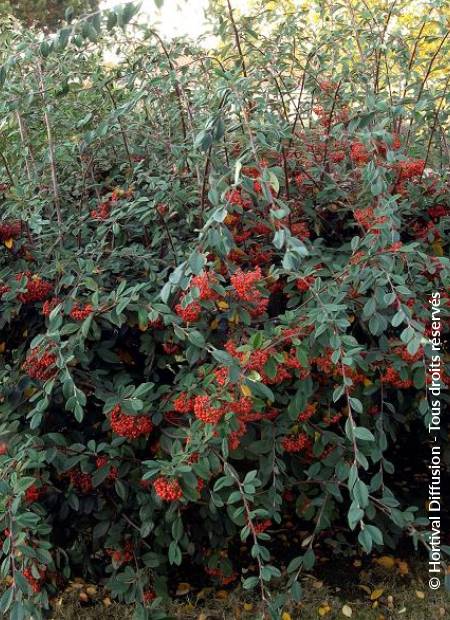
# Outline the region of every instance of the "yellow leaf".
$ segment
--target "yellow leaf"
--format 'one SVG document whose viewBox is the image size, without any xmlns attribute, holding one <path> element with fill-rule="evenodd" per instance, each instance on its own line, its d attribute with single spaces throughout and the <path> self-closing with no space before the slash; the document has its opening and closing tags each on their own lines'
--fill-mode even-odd
<svg viewBox="0 0 450 620">
<path fill-rule="evenodd" d="M 322 617 L 330 613 L 331 612 L 331 608 L 327 603 L 322 605 L 321 605 L 318 610 L 319 615 Z"/>
<path fill-rule="evenodd" d="M 424 599 L 425 597 L 425 593 L 422 591 L 415 591 L 416 597 L 420 599 Z"/>
<path fill-rule="evenodd" d="M 202 599 L 205 599 L 211 594 L 212 590 L 212 588 L 210 588 L 206 587 L 199 591 L 196 598 L 197 598 L 197 602 L 198 601 Z"/>
<path fill-rule="evenodd" d="M 395 559 L 391 556 L 382 556 L 376 559 L 373 561 L 387 570 L 390 570 L 394 568 L 395 564 Z"/>
<path fill-rule="evenodd" d="M 352 617 L 353 611 L 351 607 L 349 605 L 345 604 L 342 608 L 342 610 L 341 610 L 343 615 L 348 618 Z"/>
<path fill-rule="evenodd" d="M 176 596 L 183 596 L 187 594 L 191 589 L 191 585 L 189 583 L 181 582 L 177 585 L 176 594 L 175 592 Z"/>
<path fill-rule="evenodd" d="M 281 620 L 292 620 L 291 614 L 287 612 L 283 612 L 282 617 L 281 615 Z"/>
<path fill-rule="evenodd" d="M 242 393 L 245 397 L 250 397 L 252 393 L 250 389 L 247 385 L 242 385 L 241 384 L 240 389 Z"/>
<path fill-rule="evenodd" d="M 218 319 L 214 319 L 210 324 L 211 331 L 212 330 L 217 330 L 219 326 L 219 321 Z"/>
<path fill-rule="evenodd" d="M 444 253 L 442 244 L 440 240 L 436 240 L 432 243 L 432 247 L 436 256 L 444 256 Z M 5 244 L 6 246 L 6 241 Z"/>
<path fill-rule="evenodd" d="M 12 248 L 14 244 L 14 240 L 13 238 L 9 238 L 4 241 L 4 244 L 7 249 L 11 249 Z"/>
<path fill-rule="evenodd" d="M 244 603 L 244 607 L 243 605 L 245 611 L 252 611 L 253 607 L 253 604 L 251 603 Z"/>
<path fill-rule="evenodd" d="M 218 308 L 222 310 L 227 310 L 229 307 L 229 305 L 226 301 L 222 300 L 221 300 L 217 302 L 217 304 Z"/>
<path fill-rule="evenodd" d="M 381 597 L 384 592 L 384 588 L 380 588 L 373 590 L 370 597 L 372 601 L 375 601 Z"/>
<path fill-rule="evenodd" d="M 229 319 L 229 324 L 239 324 L 240 320 L 239 315 L 236 311 Z"/>
<path fill-rule="evenodd" d="M 405 575 L 409 574 L 409 567 L 407 562 L 398 560 L 397 562 L 398 570 L 401 575 Z"/>
</svg>

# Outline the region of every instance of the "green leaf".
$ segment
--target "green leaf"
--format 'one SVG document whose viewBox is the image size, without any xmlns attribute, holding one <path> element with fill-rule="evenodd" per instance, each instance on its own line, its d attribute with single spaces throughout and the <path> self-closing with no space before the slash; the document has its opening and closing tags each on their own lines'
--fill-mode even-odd
<svg viewBox="0 0 450 620">
<path fill-rule="evenodd" d="M 375 441 L 375 438 L 373 434 L 367 428 L 363 427 L 354 427 L 353 432 L 355 437 L 361 440 L 370 441 Z"/>
<path fill-rule="evenodd" d="M 364 516 L 364 511 L 353 501 L 349 510 L 347 516 L 350 529 L 354 530 L 356 526 L 359 522 Z"/>
</svg>

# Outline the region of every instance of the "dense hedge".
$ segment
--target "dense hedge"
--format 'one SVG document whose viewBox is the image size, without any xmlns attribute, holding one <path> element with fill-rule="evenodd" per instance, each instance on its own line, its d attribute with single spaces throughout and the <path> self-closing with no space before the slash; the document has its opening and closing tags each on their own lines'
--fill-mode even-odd
<svg viewBox="0 0 450 620">
<path fill-rule="evenodd" d="M 357 1 L 352 9 L 292 9 L 288 3 L 260 7 L 251 21 L 219 8 L 217 49 L 210 51 L 182 40 L 165 44 L 151 27 L 132 26 L 132 6 L 65 26 L 56 37 L 44 40 L 11 24 L 3 28 L 4 47 L 1 151 L 0 294 L 0 389 L 2 577 L 8 582 L 0 607 L 14 618 L 41 617 L 49 597 L 71 576 L 81 574 L 106 583 L 117 599 L 136 603 L 136 618 L 162 618 L 174 568 L 198 566 L 212 582 L 226 584 L 245 576 L 244 588 L 258 587 L 265 612 L 278 619 L 287 594 L 299 599 L 301 572 L 313 566 L 318 538 L 337 553 L 358 542 L 364 551 L 396 544 L 404 531 L 426 545 L 426 524 L 417 506 L 401 505 L 392 491 L 396 438 L 420 418 L 426 436 L 430 413 L 425 391 L 431 294 L 440 293 L 442 326 L 448 330 L 449 295 L 448 231 L 449 227 L 448 80 L 442 68 L 450 57 L 443 8 L 406 19 L 404 2 L 371 14 Z M 310 524 L 308 536 L 284 563 L 273 557 L 272 535 L 286 515 Z M 241 538 L 257 568 L 244 576 L 228 551 Z M 114 47 L 119 55 L 112 66 L 103 55 Z"/>
</svg>

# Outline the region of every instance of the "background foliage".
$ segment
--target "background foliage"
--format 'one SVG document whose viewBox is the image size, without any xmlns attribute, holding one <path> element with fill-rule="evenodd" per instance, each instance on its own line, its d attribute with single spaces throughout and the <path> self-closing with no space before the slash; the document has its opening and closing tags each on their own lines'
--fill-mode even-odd
<svg viewBox="0 0 450 620">
<path fill-rule="evenodd" d="M 301 598 L 300 574 L 313 567 L 318 543 L 343 554 L 357 541 L 364 552 L 396 545 L 405 533 L 427 546 L 427 523 L 417 506 L 400 503 L 392 489 L 397 434 L 426 432 L 431 413 L 425 390 L 431 294 L 440 290 L 443 328 L 448 329 L 449 126 L 448 3 L 356 2 L 345 4 L 258 2 L 251 16 L 241 15 L 229 4 L 213 3 L 209 11 L 217 42 L 213 50 L 183 39 L 164 42 L 152 27 L 139 25 L 133 4 L 66 24 L 49 38 L 4 19 L 0 151 L 2 169 L 0 238 L 1 480 L 2 575 L 8 582 L 0 607 L 13 618 L 40 617 L 49 597 L 71 576 L 81 574 L 105 581 L 117 599 L 136 603 L 136 618 L 162 618 L 174 571 L 196 566 L 214 581 L 225 584 L 242 577 L 244 588 L 258 588 L 266 617 L 278 618 L 287 597 Z M 284 562 L 277 560 L 272 535 L 287 517 L 308 528 L 308 535 Z M 239 547 L 246 544 L 255 569 L 243 576 Z"/>
<path fill-rule="evenodd" d="M 0 4 L 0 11 L 6 15 L 10 14 L 28 26 L 36 26 L 48 30 L 54 30 L 58 28 L 65 19 L 65 13 L 68 9 L 72 12 L 74 16 L 79 16 L 85 13 L 93 12 L 97 9 L 99 4 L 97 0 L 78 0 L 69 2 L 65 0 L 3 0 Z"/>
</svg>

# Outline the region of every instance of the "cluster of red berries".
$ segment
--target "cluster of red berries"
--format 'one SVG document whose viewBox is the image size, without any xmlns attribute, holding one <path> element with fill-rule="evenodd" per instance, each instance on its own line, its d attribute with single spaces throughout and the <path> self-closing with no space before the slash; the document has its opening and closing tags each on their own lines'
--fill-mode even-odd
<svg viewBox="0 0 450 620">
<path fill-rule="evenodd" d="M 61 301 L 58 297 L 54 297 L 45 301 L 43 304 L 42 310 L 42 314 L 46 317 L 48 317 L 54 309 Z"/>
<path fill-rule="evenodd" d="M 122 549 L 106 549 L 106 553 L 110 556 L 113 562 L 116 566 L 127 563 L 131 562 L 133 559 L 133 552 L 134 548 L 131 540 L 127 540 L 124 544 Z"/>
<path fill-rule="evenodd" d="M 105 456 L 100 456 L 96 458 L 96 465 L 97 469 L 104 467 L 109 464 L 109 459 Z M 118 477 L 118 468 L 114 466 L 111 466 L 108 474 L 107 479 L 113 481 L 117 479 Z"/>
<path fill-rule="evenodd" d="M 35 484 L 33 484 L 26 490 L 25 495 L 25 501 L 28 503 L 32 503 L 38 501 L 41 495 L 43 489 L 39 489 Z"/>
<path fill-rule="evenodd" d="M 296 370 L 299 378 L 306 378 L 309 374 L 309 369 L 303 368 L 297 358 L 295 348 L 288 351 L 283 351 L 284 362 L 277 365 L 275 375 L 269 377 L 265 370 L 265 365 L 269 360 L 277 351 L 271 348 L 265 349 L 256 349 L 249 355 L 237 350 L 236 344 L 230 340 L 225 345 L 225 350 L 232 356 L 239 361 L 243 369 L 256 371 L 261 375 L 262 381 L 266 384 L 270 384 L 274 385 L 282 383 L 284 381 L 292 379 L 292 370 Z M 288 344 L 288 338 L 284 341 Z"/>
<path fill-rule="evenodd" d="M 408 379 L 402 380 L 399 372 L 392 367 L 389 367 L 381 376 L 380 378 L 382 382 L 401 389 L 406 389 L 410 388 L 413 384 L 412 380 Z"/>
<path fill-rule="evenodd" d="M 298 415 L 298 421 L 302 422 L 306 422 L 315 414 L 317 407 L 317 403 L 310 403 L 310 404 L 306 406 L 304 410 Z"/>
<path fill-rule="evenodd" d="M 82 304 L 75 304 L 70 312 L 70 317 L 77 321 L 82 321 L 84 320 L 93 313 L 93 307 L 90 303 L 83 306 Z"/>
<path fill-rule="evenodd" d="M 412 159 L 400 162 L 397 162 L 394 166 L 398 173 L 398 179 L 400 182 L 414 178 L 422 175 L 424 171 L 425 165 L 425 161 L 421 159 Z"/>
<path fill-rule="evenodd" d="M 57 371 L 55 367 L 56 361 L 56 355 L 48 349 L 41 351 L 37 348 L 35 348 L 30 350 L 25 361 L 22 366 L 23 370 L 27 373 L 29 377 L 36 380 L 45 381 L 55 376 Z"/>
<path fill-rule="evenodd" d="M 313 109 L 314 113 L 319 117 L 319 122 L 325 129 L 329 129 L 333 121 L 334 122 L 346 122 L 348 119 L 348 109 L 344 106 L 339 110 L 335 109 L 332 113 L 326 110 L 320 105 L 316 105 Z"/>
<path fill-rule="evenodd" d="M 175 306 L 175 310 L 178 315 L 185 323 L 189 323 L 196 322 L 200 318 L 201 312 L 201 307 L 199 303 L 195 301 L 187 304 L 184 308 L 182 303 L 184 296 L 179 303 Z"/>
<path fill-rule="evenodd" d="M 148 589 L 143 592 L 143 602 L 147 604 L 152 602 L 156 597 L 156 593 L 152 589 Z"/>
<path fill-rule="evenodd" d="M 304 433 L 299 434 L 294 436 L 288 436 L 283 438 L 282 442 L 282 446 L 285 451 L 291 453 L 296 453 L 304 451 L 306 452 L 312 449 L 312 443 L 310 438 Z"/>
<path fill-rule="evenodd" d="M 120 405 L 116 405 L 110 412 L 110 420 L 111 428 L 115 434 L 126 438 L 132 440 L 139 438 L 141 436 L 148 435 L 153 430 L 153 424 L 148 416 L 140 415 L 128 415 L 122 412 Z"/>
<path fill-rule="evenodd" d="M 243 197 L 241 189 L 235 189 L 228 191 L 225 197 L 226 199 L 231 205 L 238 206 L 244 209 L 249 209 L 252 205 L 252 201 Z"/>
<path fill-rule="evenodd" d="M 290 230 L 293 236 L 297 237 L 303 240 L 310 238 L 311 233 L 306 222 L 301 221 L 299 222 L 295 222 L 290 225 Z"/>
<path fill-rule="evenodd" d="M 379 232 L 375 227 L 379 226 L 388 221 L 387 216 L 375 216 L 374 211 L 372 207 L 368 207 L 363 209 L 355 209 L 354 213 L 354 217 L 357 222 L 366 230 L 371 229 L 371 232 L 375 234 Z"/>
<path fill-rule="evenodd" d="M 16 239 L 20 237 L 22 230 L 22 224 L 19 220 L 15 222 L 8 222 L 0 224 L 0 241 L 4 242 L 10 239 Z"/>
<path fill-rule="evenodd" d="M 184 391 L 173 401 L 173 406 L 174 410 L 178 413 L 187 414 L 193 411 L 194 403 L 194 399 L 189 397 Z"/>
<path fill-rule="evenodd" d="M 255 286 L 262 281 L 262 274 L 260 266 L 256 266 L 255 270 L 245 272 L 239 269 L 231 276 L 230 281 L 238 299 L 252 304 L 252 308 L 249 309 L 250 314 L 253 318 L 259 316 L 265 312 L 267 308 L 269 300 L 268 298 L 263 296 L 262 292 Z"/>
<path fill-rule="evenodd" d="M 44 582 L 46 574 L 46 567 L 39 567 L 35 565 L 33 567 L 27 566 L 23 571 L 23 575 L 27 581 L 31 588 L 34 593 L 38 593 L 41 591 L 43 582 Z M 34 576 L 36 572 L 39 576 Z"/>
<path fill-rule="evenodd" d="M 18 295 L 19 301 L 23 303 L 30 303 L 44 301 L 49 295 L 53 289 L 52 284 L 44 280 L 38 275 L 32 275 L 31 272 L 24 272 L 16 274 L 15 279 L 20 282 L 24 277 L 26 280 L 26 291 Z"/>
<path fill-rule="evenodd" d="M 305 292 L 309 290 L 314 283 L 315 282 L 315 278 L 312 274 L 308 276 L 302 277 L 297 279 L 296 282 L 296 288 L 301 292 Z"/>
<path fill-rule="evenodd" d="M 430 217 L 434 219 L 438 219 L 449 216 L 450 214 L 450 208 L 445 205 L 440 204 L 429 208 L 427 212 Z"/>
<path fill-rule="evenodd" d="M 230 575 L 225 575 L 223 571 L 219 568 L 210 568 L 207 566 L 205 566 L 204 571 L 211 577 L 218 579 L 221 585 L 224 586 L 230 585 L 232 583 L 237 579 L 238 575 L 234 570 Z"/>
<path fill-rule="evenodd" d="M 153 487 L 156 493 L 162 500 L 172 502 L 180 500 L 184 496 L 178 480 L 174 479 L 169 479 L 161 476 L 153 481 Z"/>
<path fill-rule="evenodd" d="M 173 355 L 177 354 L 180 350 L 180 346 L 177 344 L 169 341 L 164 343 L 163 343 L 162 347 L 165 353 L 169 355 Z"/>
<path fill-rule="evenodd" d="M 92 219 L 105 221 L 109 218 L 112 205 L 111 205 L 110 201 L 104 201 L 100 203 L 97 209 L 91 210 L 91 215 Z"/>
<path fill-rule="evenodd" d="M 259 298 L 260 292 L 254 286 L 261 281 L 262 277 L 261 267 L 256 267 L 254 271 L 243 272 L 240 268 L 231 276 L 230 281 L 235 291 L 238 298 L 243 301 L 252 302 Z"/>
<path fill-rule="evenodd" d="M 267 519 L 259 523 L 254 524 L 253 528 L 256 534 L 259 534 L 264 532 L 269 528 L 271 527 L 272 523 L 271 519 Z"/>
<path fill-rule="evenodd" d="M 190 286 L 199 289 L 199 296 L 202 301 L 213 300 L 218 299 L 218 294 L 210 287 L 217 282 L 216 276 L 211 272 L 204 272 L 196 276 L 191 279 Z"/>
<path fill-rule="evenodd" d="M 216 424 L 220 421 L 223 416 L 225 412 L 225 408 L 223 406 L 219 407 L 214 407 L 211 405 L 210 398 L 208 395 L 195 396 L 193 407 L 194 411 L 194 415 L 200 420 L 206 424 Z"/>
<path fill-rule="evenodd" d="M 337 424 L 342 418 L 343 417 L 343 413 L 337 413 L 333 415 L 325 416 L 323 419 L 323 423 L 328 426 L 333 424 Z"/>
<path fill-rule="evenodd" d="M 218 385 L 222 387 L 225 386 L 229 379 L 229 375 L 228 368 L 226 367 L 220 367 L 222 368 L 217 368 L 213 370 L 215 377 L 215 379 Z"/>
<path fill-rule="evenodd" d="M 91 474 L 81 472 L 79 469 L 75 469 L 68 470 L 67 474 L 69 477 L 70 484 L 77 490 L 84 494 L 88 494 L 92 492 L 93 488 L 92 482 L 92 478 Z"/>
<path fill-rule="evenodd" d="M 353 142 L 350 147 L 350 157 L 353 163 L 359 166 L 365 165 L 369 160 L 370 156 L 365 145 L 359 142 Z"/>
<path fill-rule="evenodd" d="M 240 444 L 242 437 L 246 434 L 247 430 L 247 425 L 243 420 L 239 419 L 237 424 L 239 424 L 238 429 L 229 433 L 228 440 L 229 449 L 232 451 L 237 450 Z"/>
</svg>

